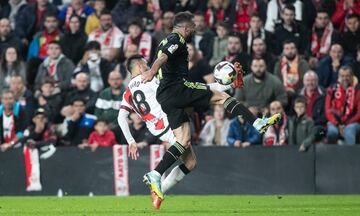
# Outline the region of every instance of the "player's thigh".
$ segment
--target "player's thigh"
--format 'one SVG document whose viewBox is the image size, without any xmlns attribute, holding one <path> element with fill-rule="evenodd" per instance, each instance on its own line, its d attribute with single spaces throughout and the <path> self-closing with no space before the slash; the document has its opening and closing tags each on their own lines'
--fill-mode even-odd
<svg viewBox="0 0 360 216">
<path fill-rule="evenodd" d="M 195 169 L 197 162 L 195 153 L 192 146 L 189 146 L 189 147 L 181 157 L 182 162 L 185 164 L 186 168 L 190 170 L 190 171 L 194 169 Z"/>
<path fill-rule="evenodd" d="M 187 107 L 202 108 L 206 109 L 209 106 L 213 93 L 208 87 L 206 84 L 202 83 L 193 82 L 185 81 L 182 93 L 182 97 L 178 99 L 178 103 L 182 105 L 182 107 Z"/>
<path fill-rule="evenodd" d="M 176 143 L 176 138 L 172 130 L 170 128 L 167 132 L 160 137 L 160 140 L 164 142 L 168 142 L 171 146 L 172 145 Z"/>
<path fill-rule="evenodd" d="M 188 121 L 183 123 L 178 127 L 174 129 L 173 130 L 175 136 L 177 141 L 178 142 L 186 148 L 187 148 L 190 146 L 191 134 L 190 122 Z"/>
</svg>

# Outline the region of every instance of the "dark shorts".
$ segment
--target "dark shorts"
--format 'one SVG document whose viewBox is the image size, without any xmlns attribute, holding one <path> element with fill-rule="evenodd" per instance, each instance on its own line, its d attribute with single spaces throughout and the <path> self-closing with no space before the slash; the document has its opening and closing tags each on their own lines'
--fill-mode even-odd
<svg viewBox="0 0 360 216">
<path fill-rule="evenodd" d="M 163 111 L 167 114 L 167 116 L 170 126 L 173 130 L 181 126 L 184 122 L 188 122 L 189 120 L 188 114 L 185 112 L 185 108 L 189 108 L 191 107 L 197 110 L 205 110 L 209 107 L 211 96 L 212 98 L 213 94 L 205 83 L 198 83 L 186 81 L 182 81 L 174 84 L 169 87 L 157 92 L 157 99 L 161 106 Z"/>
</svg>

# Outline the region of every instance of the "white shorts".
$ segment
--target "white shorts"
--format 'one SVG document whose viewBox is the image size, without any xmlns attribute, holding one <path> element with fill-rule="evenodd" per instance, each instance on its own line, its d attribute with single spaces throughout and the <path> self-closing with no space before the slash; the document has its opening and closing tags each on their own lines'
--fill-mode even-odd
<svg viewBox="0 0 360 216">
<path fill-rule="evenodd" d="M 162 141 L 170 143 L 170 145 L 172 145 L 176 143 L 176 139 L 174 134 L 172 130 L 170 128 L 167 132 L 160 137 L 158 138 Z"/>
</svg>

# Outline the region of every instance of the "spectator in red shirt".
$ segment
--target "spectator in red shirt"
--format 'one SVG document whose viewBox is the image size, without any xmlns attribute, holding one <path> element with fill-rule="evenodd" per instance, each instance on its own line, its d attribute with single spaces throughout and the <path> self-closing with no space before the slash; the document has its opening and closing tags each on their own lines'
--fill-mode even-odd
<svg viewBox="0 0 360 216">
<path fill-rule="evenodd" d="M 81 148 L 90 147 L 92 151 L 96 150 L 97 147 L 110 147 L 116 144 L 116 141 L 114 133 L 110 130 L 107 121 L 99 119 L 100 120 L 97 120 L 94 127 L 95 131 L 94 131 L 90 134 L 87 142 L 82 144 L 77 147 Z"/>
<path fill-rule="evenodd" d="M 229 6 L 230 0 L 221 0 L 223 1 L 217 0 L 209 0 L 208 3 L 207 9 L 205 13 L 205 21 L 208 27 L 212 29 L 215 29 L 217 23 L 224 21 L 225 17 L 225 14 Z"/>
<path fill-rule="evenodd" d="M 229 11 L 230 17 L 230 21 L 233 25 L 233 30 L 238 32 L 243 33 L 247 32 L 249 28 L 249 25 L 252 14 L 257 12 L 258 10 L 257 1 L 255 0 L 234 0 L 236 1 L 232 1 L 232 3 L 229 8 L 230 8 L 230 13 Z"/>
<path fill-rule="evenodd" d="M 360 1 L 358 0 L 339 0 L 336 5 L 336 8 L 334 13 L 332 16 L 332 22 L 337 29 L 341 32 L 344 30 L 345 24 L 345 20 L 346 16 L 352 14 L 356 14 L 360 15 Z"/>
<path fill-rule="evenodd" d="M 353 84 L 353 72 L 351 67 L 347 66 L 342 66 L 339 71 L 338 79 L 338 83 L 328 88 L 327 92 L 325 108 L 326 115 L 327 121 L 328 119 L 327 137 L 329 143 L 337 143 L 338 137 L 343 137 L 346 145 L 354 145 L 356 141 L 356 135 L 360 128 L 360 94 L 359 85 L 355 86 Z"/>
</svg>

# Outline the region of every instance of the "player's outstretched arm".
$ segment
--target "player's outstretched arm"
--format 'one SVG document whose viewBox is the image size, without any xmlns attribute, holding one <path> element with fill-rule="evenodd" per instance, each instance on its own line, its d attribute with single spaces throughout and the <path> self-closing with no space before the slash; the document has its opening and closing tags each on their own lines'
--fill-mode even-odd
<svg viewBox="0 0 360 216">
<path fill-rule="evenodd" d="M 124 109 L 120 109 L 119 111 L 118 118 L 118 123 L 124 135 L 127 142 L 128 144 L 129 142 L 129 147 L 128 156 L 132 158 L 130 159 L 136 160 L 139 156 L 138 147 L 137 149 L 137 144 L 130 131 L 130 129 L 126 119 L 130 113 L 130 112 Z"/>
<path fill-rule="evenodd" d="M 166 54 L 162 53 L 155 61 L 152 66 L 149 70 L 142 73 L 141 78 L 143 83 L 145 83 L 152 80 L 155 75 L 162 65 L 167 62 L 168 58 L 168 56 Z"/>
</svg>

